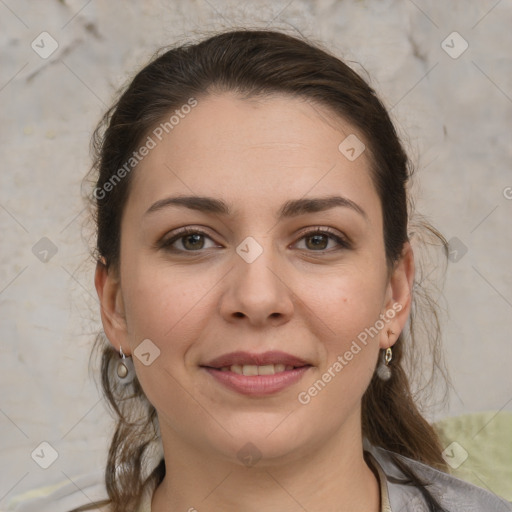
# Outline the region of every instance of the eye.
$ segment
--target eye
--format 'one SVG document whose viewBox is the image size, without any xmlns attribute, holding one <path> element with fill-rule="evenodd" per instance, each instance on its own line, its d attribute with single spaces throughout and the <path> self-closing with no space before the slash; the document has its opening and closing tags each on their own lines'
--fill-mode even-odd
<svg viewBox="0 0 512 512">
<path fill-rule="evenodd" d="M 329 244 L 329 241 L 334 241 L 338 248 L 335 247 L 334 250 L 346 249 L 350 249 L 350 243 L 346 239 L 332 231 L 330 228 L 318 228 L 304 234 L 299 241 L 305 240 L 306 249 L 316 252 L 331 252 L 330 250 L 326 250 Z"/>
<path fill-rule="evenodd" d="M 171 238 L 165 239 L 158 243 L 158 247 L 167 250 L 175 252 L 191 252 L 198 251 L 209 248 L 209 247 L 205 247 L 205 238 L 206 238 L 213 242 L 207 233 L 197 229 L 188 228 L 184 228 L 175 233 Z M 179 247 L 174 247 L 176 243 Z M 219 246 L 213 245 L 211 247 L 217 247 Z"/>
<path fill-rule="evenodd" d="M 157 247 L 172 252 L 198 252 L 204 249 L 218 247 L 207 233 L 198 229 L 186 227 L 179 230 L 170 237 L 158 242 Z M 330 252 L 343 249 L 349 249 L 351 246 L 349 241 L 336 233 L 329 228 L 317 228 L 303 234 L 299 240 L 305 242 L 305 249 L 309 252 Z M 209 247 L 204 245 L 206 239 L 214 243 Z M 330 241 L 335 243 L 334 247 L 328 248 Z"/>
</svg>

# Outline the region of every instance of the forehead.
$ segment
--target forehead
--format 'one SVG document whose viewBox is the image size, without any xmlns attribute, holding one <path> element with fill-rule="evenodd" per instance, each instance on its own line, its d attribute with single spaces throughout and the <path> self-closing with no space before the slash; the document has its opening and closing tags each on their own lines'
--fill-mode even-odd
<svg viewBox="0 0 512 512">
<path fill-rule="evenodd" d="M 379 209 L 379 201 L 370 176 L 368 157 L 365 150 L 357 159 L 351 160 L 339 149 L 344 140 L 363 140 L 363 136 L 348 123 L 324 107 L 299 98 L 283 95 L 274 95 L 270 97 L 245 99 L 230 92 L 198 98 L 196 107 L 174 118 L 172 128 L 167 133 L 157 126 L 149 135 L 156 144 L 138 165 L 132 177 L 132 190 L 129 201 L 147 207 L 167 194 L 206 195 L 221 197 L 238 206 L 264 204 L 280 206 L 284 198 L 296 198 L 326 194 L 341 193 L 356 202 L 365 204 L 365 211 Z M 164 120 L 171 117 L 172 111 Z"/>
</svg>

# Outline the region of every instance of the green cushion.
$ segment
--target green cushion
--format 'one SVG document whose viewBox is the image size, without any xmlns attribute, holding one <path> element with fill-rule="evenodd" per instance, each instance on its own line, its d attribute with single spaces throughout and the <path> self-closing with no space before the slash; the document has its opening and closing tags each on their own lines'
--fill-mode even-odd
<svg viewBox="0 0 512 512">
<path fill-rule="evenodd" d="M 443 456 L 451 468 L 450 473 L 459 478 L 489 490 L 512 502 L 512 411 L 490 411 L 463 415 L 438 421 L 434 425 L 441 439 L 444 449 Z"/>
</svg>

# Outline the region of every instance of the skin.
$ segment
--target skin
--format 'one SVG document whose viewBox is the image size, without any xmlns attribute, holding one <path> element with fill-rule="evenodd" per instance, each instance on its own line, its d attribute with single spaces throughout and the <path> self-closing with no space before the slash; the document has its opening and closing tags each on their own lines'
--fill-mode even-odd
<svg viewBox="0 0 512 512">
<path fill-rule="evenodd" d="M 380 200 L 371 179 L 366 151 L 352 163 L 337 148 L 351 132 L 364 141 L 364 136 L 325 109 L 296 98 L 277 95 L 256 100 L 242 99 L 231 92 L 200 98 L 198 104 L 137 166 L 122 221 L 120 269 L 108 271 L 98 263 L 95 279 L 105 332 L 113 346 L 131 355 L 143 339 L 150 339 L 161 353 L 149 367 L 133 356 L 138 379 L 158 414 L 167 472 L 153 497 L 152 512 L 183 510 L 218 511 L 379 511 L 378 481 L 363 459 L 361 424 L 361 399 L 375 369 L 380 350 L 394 344 L 409 315 L 414 271 L 413 252 L 408 242 L 400 259 L 390 273 L 386 264 Z M 278 349 L 302 358 L 314 365 L 299 382 L 269 397 L 249 397 L 223 387 L 198 365 L 237 349 L 257 353 Z M 297 394 L 310 388 L 360 334 L 396 303 L 402 308 L 306 406 L 298 402 Z M 345 206 L 277 221 L 275 216 L 285 200 L 327 196 L 335 194 L 348 198 L 362 207 L 368 218 Z M 234 215 L 225 216 L 173 206 L 145 214 L 156 201 L 175 195 L 203 195 L 222 199 L 231 205 Z M 184 225 L 202 229 L 209 235 L 184 247 L 184 238 L 173 243 L 178 253 L 154 246 Z M 334 239 L 321 237 L 319 250 L 305 234 L 317 228 L 328 227 L 352 242 L 350 248 L 340 247 Z M 248 263 L 235 252 L 238 245 L 250 235 L 264 250 L 254 262 Z M 262 458 L 252 467 L 245 466 L 236 453 L 250 441 Z"/>
</svg>

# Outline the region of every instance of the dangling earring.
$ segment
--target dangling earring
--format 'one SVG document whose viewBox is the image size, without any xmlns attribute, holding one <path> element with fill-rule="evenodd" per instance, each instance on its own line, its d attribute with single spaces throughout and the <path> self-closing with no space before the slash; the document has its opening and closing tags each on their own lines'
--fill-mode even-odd
<svg viewBox="0 0 512 512">
<path fill-rule="evenodd" d="M 383 362 L 382 360 L 377 369 L 377 374 L 380 379 L 384 381 L 388 381 L 391 376 L 391 370 L 389 366 L 392 359 L 392 350 L 389 346 L 383 353 Z M 396 334 L 392 331 L 388 331 L 388 338 L 390 333 L 393 335 Z"/>
<path fill-rule="evenodd" d="M 391 369 L 389 368 L 389 364 L 392 358 L 392 348 L 387 348 L 384 352 L 383 357 L 383 361 L 379 365 L 377 369 L 377 375 L 381 380 L 386 381 L 390 379 L 391 375 Z"/>
<path fill-rule="evenodd" d="M 119 354 L 121 359 L 118 363 L 117 368 L 117 375 L 120 381 L 124 384 L 128 384 L 132 382 L 135 375 L 135 372 L 132 359 L 129 355 L 128 359 L 123 352 L 122 348 L 121 346 Z"/>
</svg>

